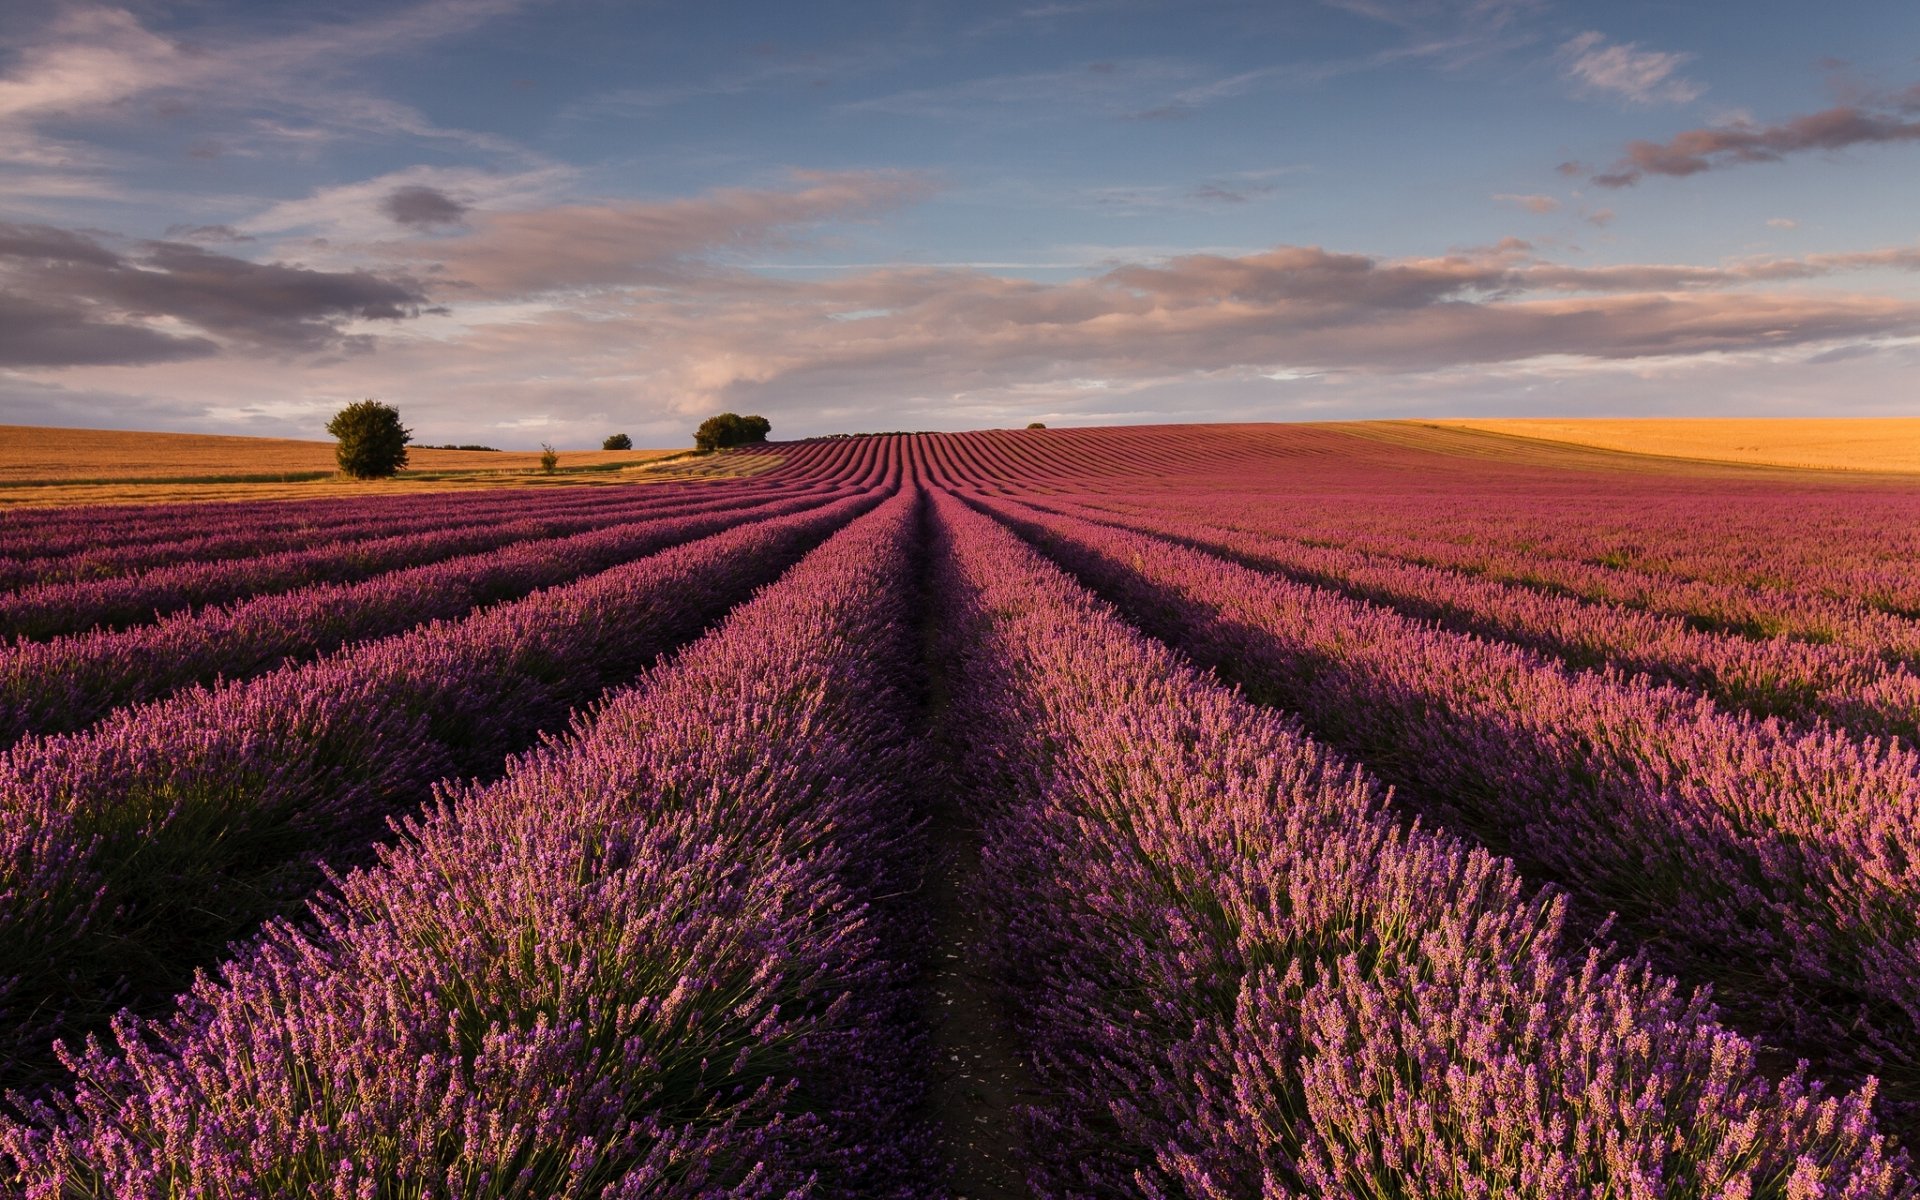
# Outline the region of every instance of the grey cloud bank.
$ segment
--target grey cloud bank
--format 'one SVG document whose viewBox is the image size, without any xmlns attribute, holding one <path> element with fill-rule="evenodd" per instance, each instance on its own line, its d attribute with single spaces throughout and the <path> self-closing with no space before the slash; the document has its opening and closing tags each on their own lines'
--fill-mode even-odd
<svg viewBox="0 0 1920 1200">
<path fill-rule="evenodd" d="M 426 297 L 415 285 L 363 271 L 327 272 L 274 263 L 261 264 L 181 242 L 143 242 L 122 253 L 92 236 L 46 226 L 0 223 L 0 298 L 10 317 L 0 338 L 0 365 L 37 366 L 156 362 L 216 354 L 224 342 L 244 351 L 279 353 L 323 351 L 355 344 L 345 327 L 352 320 L 397 322 L 418 315 Z M 155 322 L 187 327 L 199 333 L 173 333 Z"/>
</svg>

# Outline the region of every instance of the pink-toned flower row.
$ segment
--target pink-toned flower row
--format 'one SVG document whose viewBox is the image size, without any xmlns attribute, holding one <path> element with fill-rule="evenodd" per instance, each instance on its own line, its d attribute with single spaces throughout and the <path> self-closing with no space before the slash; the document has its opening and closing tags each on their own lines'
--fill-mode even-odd
<svg viewBox="0 0 1920 1200">
<path fill-rule="evenodd" d="M 1701 691 L 1730 707 L 1798 722 L 1830 721 L 1866 736 L 1920 740 L 1920 675 L 1869 651 L 1779 637 L 1759 639 L 1699 631 L 1681 617 L 1607 601 L 1593 601 L 1383 555 L 1229 528 L 1198 514 L 1176 517 L 1158 515 L 1144 498 L 1102 497 L 1095 505 L 1049 500 L 1038 507 L 1152 534 L 1310 584 L 1327 586 L 1457 630 L 1539 651 L 1584 669 L 1611 667 Z"/>
<path fill-rule="evenodd" d="M 1337 505 L 1326 496 L 1304 497 L 1288 507 L 1285 523 L 1305 537 L 1372 537 L 1571 562 L 1606 563 L 1651 577 L 1848 598 L 1886 609 L 1920 610 L 1920 499 L 1910 487 L 1860 486 L 1843 477 L 1809 475 L 1791 484 L 1776 479 L 1760 486 L 1728 479 L 1666 481 L 1616 476 L 1604 482 L 1589 477 L 1573 486 L 1544 477 L 1526 492 L 1490 495 L 1479 487 L 1408 489 L 1406 480 L 1376 496 L 1349 496 Z"/>
<path fill-rule="evenodd" d="M 758 521 L 449 623 L 437 622 L 308 664 L 118 712 L 83 734 L 26 738 L 0 760 L 0 1078 L 28 1077 L 48 1062 L 51 1038 L 91 1029 L 124 1002 L 147 1007 L 171 994 L 225 942 L 301 899 L 320 877 L 321 863 L 363 853 L 389 816 L 420 803 L 437 778 L 495 773 L 505 757 L 702 628 L 852 517 L 880 501 L 878 492 Z"/>
<path fill-rule="evenodd" d="M 990 508 L 1145 625 L 1263 699 L 1295 711 L 1319 736 L 1366 761 L 1426 813 L 1514 855 L 1524 866 L 1569 886 L 1589 920 L 1615 910 L 1627 931 L 1662 964 L 1719 986 L 1718 998 L 1744 1024 L 1816 1057 L 1823 1074 L 1882 1077 L 1899 1126 L 1911 1129 L 1920 1095 L 1920 756 L 1901 746 L 1857 742 L 1828 730 L 1801 731 L 1727 712 L 1681 689 L 1568 668 L 1519 648 L 1452 633 L 1326 589 L 1286 580 L 1159 539 L 994 501 Z"/>
<path fill-rule="evenodd" d="M 202 502 L 29 508 L 0 511 L 0 555 L 28 562 L 71 555 L 132 553 L 190 542 L 207 536 L 222 537 L 251 532 L 267 538 L 351 527 L 372 522 L 404 522 L 418 515 L 487 514 L 507 504 L 532 500 L 533 492 L 487 490 L 461 493 L 388 495 L 375 497 L 206 503 Z M 583 498 L 578 489 L 570 489 L 569 502 Z"/>
<path fill-rule="evenodd" d="M 679 500 L 662 503 L 642 488 L 622 492 L 620 500 L 572 514 L 511 516 L 488 525 L 454 527 L 426 533 L 406 533 L 355 543 L 318 545 L 242 558 L 183 563 L 133 575 L 34 585 L 0 597 L 0 635 L 34 639 L 143 624 L 176 612 L 319 584 L 356 582 L 386 573 L 538 539 L 558 537 L 617 525 L 652 512 L 693 513 L 737 508 L 746 492 L 728 489 L 683 494 Z"/>
<path fill-rule="evenodd" d="M 1841 557 L 1849 539 L 1815 525 L 1778 536 L 1801 541 L 1791 561 L 1813 556 L 1812 566 L 1777 565 L 1771 572 L 1675 573 L 1647 565 L 1643 555 L 1627 553 L 1613 539 L 1593 534 L 1579 551 L 1561 557 L 1529 535 L 1501 531 L 1509 525 L 1545 524 L 1579 531 L 1579 506 L 1560 496 L 1507 498 L 1460 488 L 1462 494 L 1422 497 L 1429 511 L 1424 525 L 1409 511 L 1376 531 L 1367 517 L 1371 501 L 1358 497 L 1337 508 L 1317 499 L 1306 504 L 1223 495 L 1174 504 L 1155 500 L 1154 511 L 1392 558 L 1598 602 L 1617 604 L 1664 614 L 1710 631 L 1757 638 L 1787 637 L 1842 647 L 1920 665 L 1920 597 L 1901 598 L 1901 585 L 1878 577 L 1892 565 L 1878 558 L 1880 544 L 1867 532 L 1855 536 L 1874 561 L 1848 573 L 1817 564 L 1822 546 Z M 1699 504 L 1732 507 L 1745 503 L 1789 512 L 1803 506 L 1820 513 L 1822 496 L 1739 497 L 1707 493 Z M 1637 545 L 1686 545 L 1699 535 L 1682 522 L 1643 532 Z M 1476 507 L 1485 532 L 1464 541 L 1451 532 L 1447 510 Z M 1706 554 L 1731 553 L 1733 547 L 1716 547 Z"/>
<path fill-rule="evenodd" d="M 909 889 L 924 855 L 907 785 L 920 769 L 902 721 L 915 498 L 905 494 L 844 530 L 707 638 L 577 724 L 573 734 L 515 761 L 494 785 L 453 787 L 369 868 L 347 876 L 307 930 L 278 924 L 158 1024 L 119 1020 L 114 1044 L 74 1056 L 72 1086 L 0 1133 L 25 1197 L 194 1195 L 207 1197 L 440 1195 L 571 1199 L 926 1195 L 924 1139 L 910 1120 L 922 1067 L 905 960 L 919 921 L 892 896 Z"/>
<path fill-rule="evenodd" d="M 939 615 L 955 664 L 953 714 L 977 750 L 966 777 L 988 835 L 982 891 L 995 918 L 993 957 L 1047 1097 L 1033 1113 L 1035 1181 L 1041 1196 L 1193 1198 L 1426 1195 L 1497 1197 L 1913 1197 L 1911 1167 L 1875 1130 L 1870 1090 L 1828 1095 L 1799 1072 L 1777 1081 L 1760 1068 L 1756 1046 L 1716 1023 L 1708 1006 L 1642 966 L 1578 944 L 1565 932 L 1561 901 L 1528 890 L 1510 863 L 1395 819 L 1372 779 L 1308 739 L 1297 724 L 1205 680 L 985 517 L 941 497 L 935 558 Z"/>
<path fill-rule="evenodd" d="M 29 508 L 0 511 L 0 558 L 30 559 L 89 552 L 109 553 L 196 539 L 204 535 L 254 531 L 271 537 L 381 520 L 403 525 L 419 514 L 487 513 L 515 507 L 605 502 L 624 489 L 566 485 L 549 489 L 489 489 L 455 493 L 411 493 L 364 497 L 207 503 L 194 501 L 130 505 Z M 782 464 L 751 479 L 756 486 L 816 483 L 833 473 L 862 474 L 880 455 L 881 447 L 863 447 L 857 452 L 822 455 L 799 448 L 781 447 Z M 649 484 L 646 489 L 661 495 L 713 490 L 713 481 Z"/>
<path fill-rule="evenodd" d="M 242 679 L 362 640 L 389 635 L 432 620 L 456 619 L 474 609 L 568 581 L 744 521 L 813 507 L 858 490 L 848 489 L 740 495 L 730 507 L 715 504 L 643 506 L 621 510 L 627 519 L 611 528 L 511 544 L 499 549 L 384 573 L 357 583 L 317 585 L 238 600 L 229 605 L 175 613 L 154 623 L 0 647 L 0 746 L 29 733 L 66 732 L 84 727 L 119 706 L 155 699 L 195 683 Z"/>
<path fill-rule="evenodd" d="M 206 504 L 198 522 L 183 529 L 171 529 L 159 539 L 141 539 L 123 531 L 140 526 L 138 516 L 92 510 L 91 519 L 66 530 L 15 535 L 0 552 L 0 589 L 13 590 L 23 586 L 115 577 L 183 564 L 251 557 L 326 544 L 341 545 L 389 537 L 398 533 L 419 534 L 459 527 L 491 526 L 511 521 L 579 515 L 629 498 L 605 489 L 568 488 L 530 494 L 490 492 L 473 495 L 424 496 L 405 510 L 367 515 L 349 501 L 340 503 L 341 512 L 307 510 L 296 520 L 233 515 L 225 505 Z"/>
</svg>

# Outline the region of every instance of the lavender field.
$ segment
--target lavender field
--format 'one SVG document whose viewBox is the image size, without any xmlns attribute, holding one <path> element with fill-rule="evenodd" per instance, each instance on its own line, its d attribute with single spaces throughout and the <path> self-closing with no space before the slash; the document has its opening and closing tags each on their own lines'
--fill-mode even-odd
<svg viewBox="0 0 1920 1200">
<path fill-rule="evenodd" d="M 0 529 L 0 1183 L 20 1197 L 1152 1197 L 1920 1199 L 1920 489 L 1894 478 L 1667 461 L 1406 426 L 1192 426 L 861 436 L 749 447 L 775 466 L 709 482 L 328 500 L 10 511 Z"/>
</svg>

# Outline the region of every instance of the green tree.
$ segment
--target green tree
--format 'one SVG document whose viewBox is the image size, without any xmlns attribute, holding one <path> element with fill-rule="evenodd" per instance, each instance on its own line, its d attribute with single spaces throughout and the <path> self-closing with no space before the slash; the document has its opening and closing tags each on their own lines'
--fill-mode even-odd
<svg viewBox="0 0 1920 1200">
<path fill-rule="evenodd" d="M 732 413 L 723 413 L 703 421 L 694 436 L 696 448 L 711 451 L 744 444 L 765 442 L 771 430 L 770 421 L 759 415 L 743 416 Z"/>
<path fill-rule="evenodd" d="M 1048 427 L 1042 422 L 1031 422 L 1025 427 L 1030 430 L 1043 430 Z"/>
<path fill-rule="evenodd" d="M 625 433 L 617 433 L 607 437 L 603 442 L 603 450 L 610 451 L 619 451 L 630 450 L 634 447 L 630 436 Z"/>
<path fill-rule="evenodd" d="M 412 440 L 412 432 L 401 424 L 398 409 L 368 398 L 347 406 L 338 412 L 326 427 L 328 433 L 337 439 L 336 457 L 341 470 L 350 476 L 363 479 L 388 477 L 408 464 L 407 443 Z"/>
<path fill-rule="evenodd" d="M 543 443 L 540 460 L 541 468 L 547 474 L 555 473 L 558 461 L 558 454 L 556 449 L 549 444 Z"/>
</svg>

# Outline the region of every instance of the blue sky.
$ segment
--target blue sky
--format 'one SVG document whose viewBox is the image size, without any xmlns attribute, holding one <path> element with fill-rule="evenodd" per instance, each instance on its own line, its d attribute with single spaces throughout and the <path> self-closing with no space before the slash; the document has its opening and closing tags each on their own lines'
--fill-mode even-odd
<svg viewBox="0 0 1920 1200">
<path fill-rule="evenodd" d="M 1550 4 L 1547 0 L 1301 0 L 1240 4 L 1033 0 L 1021 3 L 633 4 L 613 0 L 96 4 L 12 0 L 0 29 L 0 422 L 315 436 L 338 405 L 371 394 L 400 406 L 421 439 L 583 445 L 619 428 L 643 444 L 678 445 L 701 416 L 721 409 L 766 413 L 780 437 L 850 430 L 1159 421 L 1479 415 L 1880 414 L 1908 412 L 1920 349 L 1920 9 L 1906 2 Z"/>
</svg>

